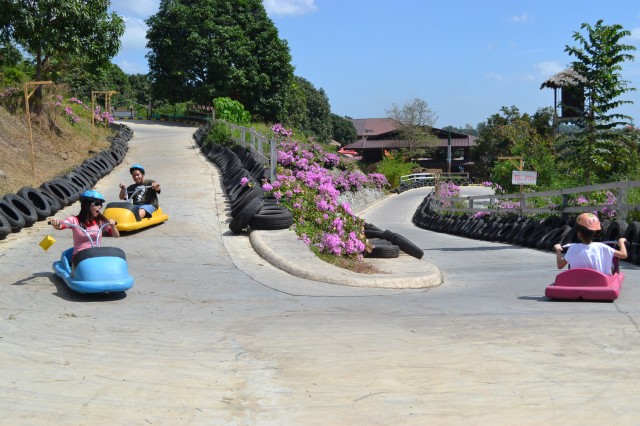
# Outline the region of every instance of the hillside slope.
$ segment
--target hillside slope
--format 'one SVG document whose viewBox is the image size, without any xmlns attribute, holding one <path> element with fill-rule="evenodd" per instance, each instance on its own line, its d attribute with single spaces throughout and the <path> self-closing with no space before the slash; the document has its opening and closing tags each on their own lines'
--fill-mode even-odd
<svg viewBox="0 0 640 426">
<path fill-rule="evenodd" d="M 90 156 L 110 146 L 104 129 L 96 129 L 95 142 L 91 132 L 91 125 L 85 118 L 82 123 L 71 124 L 58 109 L 46 109 L 39 115 L 32 115 L 33 148 L 35 161 L 35 176 L 33 172 L 29 128 L 25 113 L 14 115 L 0 105 L 0 176 L 0 196 L 10 192 L 14 193 L 24 186 L 38 187 L 41 183 L 54 177 L 65 174 Z"/>
</svg>

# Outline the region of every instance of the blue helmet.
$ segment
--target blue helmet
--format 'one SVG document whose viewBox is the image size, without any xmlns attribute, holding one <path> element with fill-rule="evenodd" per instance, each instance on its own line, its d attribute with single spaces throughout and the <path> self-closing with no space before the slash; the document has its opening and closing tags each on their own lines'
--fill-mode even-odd
<svg viewBox="0 0 640 426">
<path fill-rule="evenodd" d="M 81 194 L 80 199 L 81 201 L 88 200 L 92 201 L 94 200 L 98 200 L 104 202 L 105 202 L 105 198 L 104 197 L 100 192 L 93 190 L 87 190 Z"/>
<path fill-rule="evenodd" d="M 138 170 L 143 174 L 145 174 L 145 170 L 143 166 L 139 164 L 136 163 L 131 166 L 129 170 L 132 174 L 134 170 Z"/>
</svg>

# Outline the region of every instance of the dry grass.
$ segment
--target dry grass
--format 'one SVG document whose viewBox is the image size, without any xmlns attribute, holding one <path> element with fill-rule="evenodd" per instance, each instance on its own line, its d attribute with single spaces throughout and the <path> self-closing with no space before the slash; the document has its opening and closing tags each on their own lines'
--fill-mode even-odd
<svg viewBox="0 0 640 426">
<path fill-rule="evenodd" d="M 42 182 L 69 172 L 87 158 L 110 146 L 104 128 L 100 129 L 96 127 L 96 137 L 92 137 L 90 117 L 88 112 L 81 118 L 81 122 L 72 125 L 60 107 L 54 107 L 53 103 L 44 106 L 42 113 L 31 115 L 31 124 L 33 140 L 33 150 L 35 161 L 35 176 L 33 172 L 29 128 L 25 113 L 12 114 L 0 105 L 0 190 L 0 196 L 7 193 L 14 193 L 24 186 L 38 187 Z"/>
</svg>

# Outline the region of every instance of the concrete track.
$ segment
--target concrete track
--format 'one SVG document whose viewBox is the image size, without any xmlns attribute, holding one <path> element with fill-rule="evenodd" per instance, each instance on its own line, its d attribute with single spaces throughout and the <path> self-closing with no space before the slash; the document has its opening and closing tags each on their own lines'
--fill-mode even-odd
<svg viewBox="0 0 640 426">
<path fill-rule="evenodd" d="M 61 424 L 353 425 L 496 424 L 636 424 L 640 418 L 640 385 L 638 380 L 640 293 L 636 286 L 640 274 L 636 267 L 623 263 L 628 278 L 616 303 L 567 303 L 547 301 L 542 294 L 556 273 L 553 254 L 500 244 L 481 242 L 419 230 L 409 220 L 425 192 L 415 190 L 394 196 L 364 213 L 364 218 L 380 227 L 399 232 L 425 250 L 424 262 L 436 265 L 446 278 L 443 285 L 427 290 L 391 290 L 340 286 L 293 277 L 272 266 L 253 251 L 247 235 L 232 235 L 228 229 L 228 206 L 220 188 L 217 170 L 198 154 L 190 137 L 196 128 L 154 123 L 126 122 L 135 132 L 125 161 L 95 187 L 110 200 L 116 199 L 119 182 L 129 183 L 128 165 L 141 162 L 149 176 L 162 184 L 161 204 L 171 220 L 159 226 L 104 242 L 124 249 L 136 284 L 125 296 L 82 296 L 71 293 L 51 272 L 51 264 L 71 242 L 70 232 L 55 232 L 56 244 L 45 253 L 37 244 L 51 229 L 42 222 L 0 241 L 0 423 L 10 425 Z M 56 214 L 60 219 L 77 213 L 77 203 Z"/>
</svg>

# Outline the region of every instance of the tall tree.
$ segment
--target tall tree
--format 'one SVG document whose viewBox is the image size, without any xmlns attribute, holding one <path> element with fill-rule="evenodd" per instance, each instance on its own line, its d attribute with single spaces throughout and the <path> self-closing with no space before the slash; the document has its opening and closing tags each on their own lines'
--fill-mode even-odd
<svg viewBox="0 0 640 426">
<path fill-rule="evenodd" d="M 412 101 L 400 107 L 394 103 L 386 115 L 397 123 L 397 130 L 401 138 L 408 143 L 407 151 L 410 156 L 421 155 L 434 147 L 437 140 L 430 132 L 436 120 L 435 112 L 431 110 L 427 102 L 420 98 L 416 98 Z"/>
<path fill-rule="evenodd" d="M 628 86 L 628 82 L 622 79 L 620 71 L 624 62 L 634 60 L 634 56 L 628 52 L 634 51 L 636 47 L 621 43 L 622 38 L 632 34 L 619 25 L 604 25 L 602 20 L 598 20 L 595 27 L 583 22 L 581 29 L 586 31 L 586 35 L 574 31 L 573 39 L 580 44 L 576 47 L 565 46 L 565 51 L 577 58 L 572 64 L 573 69 L 586 80 L 584 87 L 586 104 L 582 120 L 578 124 L 581 130 L 567 145 L 572 147 L 573 152 L 567 158 L 583 171 L 584 181 L 587 185 L 591 182 L 593 173 L 602 176 L 612 169 L 613 153 L 618 146 L 619 133 L 610 131 L 615 127 L 627 125 L 632 121 L 630 117 L 616 111 L 621 105 L 633 103 L 632 101 L 618 99 L 622 95 L 635 89 Z"/>
<path fill-rule="evenodd" d="M 352 121 L 347 117 L 341 117 L 337 115 L 332 113 L 331 118 L 333 130 L 332 132 L 333 134 L 332 138 L 336 141 L 344 145 L 354 142 L 357 138 L 357 131 Z"/>
<path fill-rule="evenodd" d="M 0 21 L 0 37 L 11 40 L 29 54 L 35 63 L 35 80 L 42 80 L 55 77 L 55 70 L 65 69 L 66 65 L 80 57 L 88 66 L 99 67 L 106 66 L 111 58 L 116 55 L 120 47 L 120 38 L 124 33 L 125 26 L 123 19 L 114 13 L 108 14 L 109 0 L 0 0 L 0 7 L 3 17 Z"/>
<path fill-rule="evenodd" d="M 227 97 L 239 101 L 252 113 L 268 121 L 276 120 L 283 108 L 293 73 L 288 44 L 279 38 L 277 29 L 267 15 L 261 0 L 162 0 L 158 13 L 148 19 L 147 47 L 151 50 L 148 55 L 150 72 L 156 97 L 165 98 L 173 102 L 190 101 L 206 104 L 219 97 Z"/>
</svg>

